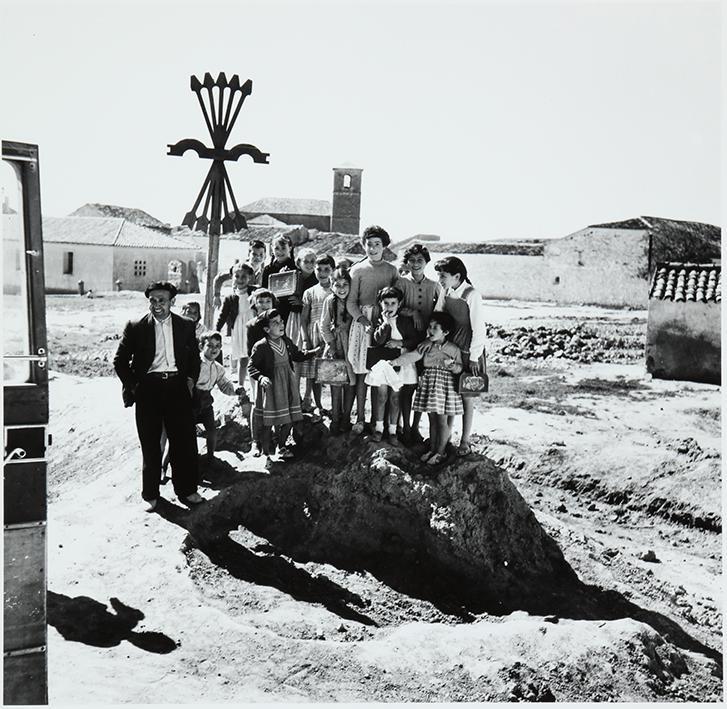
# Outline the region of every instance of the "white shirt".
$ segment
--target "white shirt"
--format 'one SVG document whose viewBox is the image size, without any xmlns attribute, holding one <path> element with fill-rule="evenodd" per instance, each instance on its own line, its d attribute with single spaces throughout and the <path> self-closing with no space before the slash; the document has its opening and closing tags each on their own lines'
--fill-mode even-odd
<svg viewBox="0 0 727 709">
<path fill-rule="evenodd" d="M 161 321 L 152 316 L 154 324 L 155 340 L 155 356 L 148 372 L 177 372 L 176 362 L 174 352 L 172 320 L 171 314 L 165 320 Z"/>
<path fill-rule="evenodd" d="M 229 395 L 235 395 L 235 388 L 231 381 L 225 375 L 225 368 L 216 361 L 207 359 L 207 357 L 202 356 L 199 376 L 195 386 L 198 390 L 211 391 L 216 384 L 222 392 Z"/>
</svg>

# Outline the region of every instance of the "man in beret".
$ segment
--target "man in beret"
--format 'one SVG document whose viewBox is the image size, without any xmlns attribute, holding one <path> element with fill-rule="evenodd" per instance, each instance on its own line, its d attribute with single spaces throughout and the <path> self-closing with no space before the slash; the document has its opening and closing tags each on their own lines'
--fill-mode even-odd
<svg viewBox="0 0 727 709">
<path fill-rule="evenodd" d="M 142 495 L 145 510 L 151 512 L 156 508 L 160 494 L 162 452 L 160 442 L 163 426 L 168 438 L 173 487 L 178 499 L 188 507 L 204 501 L 197 491 L 198 470 L 196 433 L 192 405 L 192 391 L 200 370 L 200 356 L 193 322 L 171 312 L 177 290 L 173 284 L 166 282 L 154 282 L 144 291 L 149 303 L 149 314 L 126 324 L 114 358 L 114 368 L 122 383 L 122 395 L 125 407 L 136 405 L 135 420 L 143 457 L 142 474 Z"/>
</svg>

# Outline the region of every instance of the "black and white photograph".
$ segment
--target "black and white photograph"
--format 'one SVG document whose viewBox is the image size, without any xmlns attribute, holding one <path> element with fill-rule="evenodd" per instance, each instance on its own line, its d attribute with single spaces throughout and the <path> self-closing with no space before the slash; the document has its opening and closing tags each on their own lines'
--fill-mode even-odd
<svg viewBox="0 0 727 709">
<path fill-rule="evenodd" d="M 724 99 L 722 81 L 723 2 L 692 0 L 266 0 L 0 0 L 3 41 L 2 176 L 4 515 L 3 704 L 20 705 L 597 702 L 722 703 L 723 685 L 721 242 Z"/>
</svg>

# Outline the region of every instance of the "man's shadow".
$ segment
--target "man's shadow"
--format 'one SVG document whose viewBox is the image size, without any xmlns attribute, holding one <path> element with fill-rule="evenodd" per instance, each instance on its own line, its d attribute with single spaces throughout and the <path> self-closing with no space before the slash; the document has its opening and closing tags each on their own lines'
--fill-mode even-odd
<svg viewBox="0 0 727 709">
<path fill-rule="evenodd" d="M 177 643 L 162 632 L 133 631 L 134 627 L 144 618 L 144 614 L 139 610 L 126 605 L 116 598 L 110 598 L 110 604 L 114 612 L 109 612 L 106 605 L 86 596 L 72 597 L 47 591 L 47 623 L 52 626 L 67 640 L 99 647 L 113 647 L 125 640 L 142 650 L 154 653 L 167 654 L 177 649 Z"/>
</svg>

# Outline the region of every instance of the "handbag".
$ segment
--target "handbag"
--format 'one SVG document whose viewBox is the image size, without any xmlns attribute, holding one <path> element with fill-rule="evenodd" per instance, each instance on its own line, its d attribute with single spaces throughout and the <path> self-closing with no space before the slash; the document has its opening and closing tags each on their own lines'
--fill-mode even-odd
<svg viewBox="0 0 727 709">
<path fill-rule="evenodd" d="M 345 359 L 315 358 L 316 374 L 316 383 L 321 384 L 337 386 L 349 384 L 349 378 L 347 364 Z"/>
<path fill-rule="evenodd" d="M 366 361 L 366 368 L 369 370 L 377 363 L 382 360 L 389 361 L 396 359 L 401 354 L 401 350 L 398 348 L 391 348 L 383 346 L 370 346 L 367 348 Z"/>
<path fill-rule="evenodd" d="M 463 372 L 458 375 L 456 389 L 461 396 L 476 396 L 485 393 L 489 390 L 489 378 L 487 374 L 475 375 L 468 372 Z"/>
</svg>

